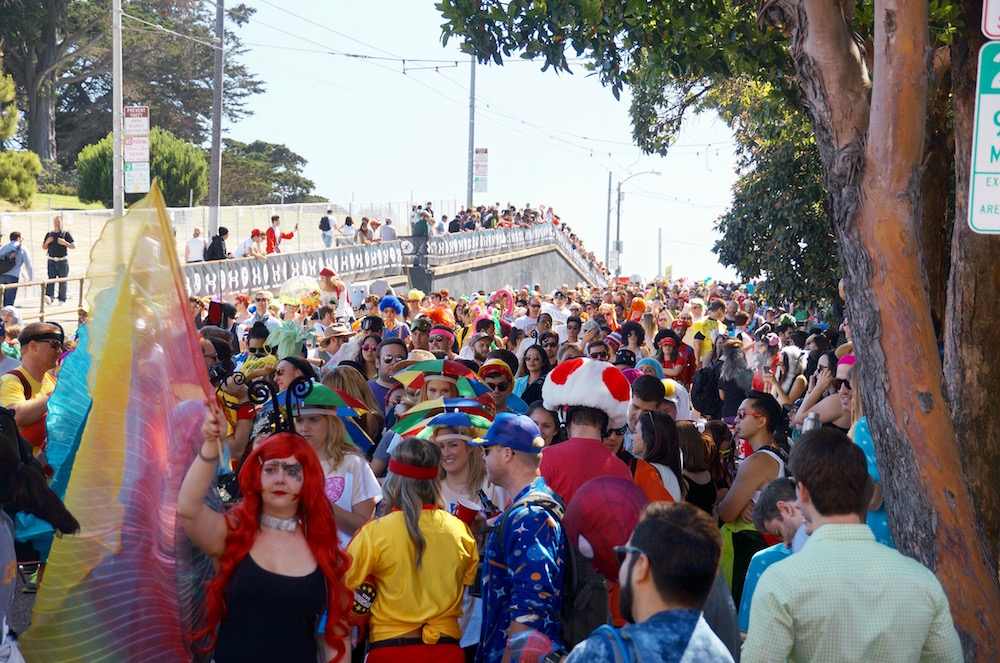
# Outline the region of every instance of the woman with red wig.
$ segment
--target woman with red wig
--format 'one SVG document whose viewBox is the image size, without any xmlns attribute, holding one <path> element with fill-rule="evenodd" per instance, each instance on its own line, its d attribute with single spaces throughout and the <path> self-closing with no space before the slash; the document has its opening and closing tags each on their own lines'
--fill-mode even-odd
<svg viewBox="0 0 1000 663">
<path fill-rule="evenodd" d="M 291 663 L 315 663 L 319 658 L 316 631 L 324 608 L 329 612 L 324 637 L 326 652 L 323 659 L 332 663 L 348 657 L 346 617 L 352 598 L 343 581 L 351 559 L 338 546 L 337 526 L 324 490 L 324 474 L 315 451 L 299 434 L 281 431 L 270 436 L 245 459 L 238 477 L 244 500 L 228 515 L 213 511 L 204 500 L 215 478 L 219 458 L 220 438 L 226 422 L 216 403 L 211 403 L 202 428 L 204 441 L 183 482 L 178 498 L 178 515 L 191 542 L 211 557 L 218 571 L 206 589 L 206 627 L 193 637 L 211 636 L 215 663 L 247 663 L 279 661 Z"/>
</svg>

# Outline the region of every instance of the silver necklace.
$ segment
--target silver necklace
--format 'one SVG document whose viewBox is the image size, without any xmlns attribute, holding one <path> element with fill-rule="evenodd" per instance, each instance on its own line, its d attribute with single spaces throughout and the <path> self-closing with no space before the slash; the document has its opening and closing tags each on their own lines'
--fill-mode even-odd
<svg viewBox="0 0 1000 663">
<path fill-rule="evenodd" d="M 260 526 L 281 531 L 290 532 L 295 532 L 298 526 L 299 522 L 298 518 L 280 518 L 262 513 L 260 517 Z"/>
</svg>

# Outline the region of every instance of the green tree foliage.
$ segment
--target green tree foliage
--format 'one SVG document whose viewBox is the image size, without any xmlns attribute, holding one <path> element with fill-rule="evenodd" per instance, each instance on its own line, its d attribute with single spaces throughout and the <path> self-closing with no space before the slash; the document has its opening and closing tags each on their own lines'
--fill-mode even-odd
<svg viewBox="0 0 1000 663">
<path fill-rule="evenodd" d="M 150 131 L 150 163 L 151 177 L 158 180 L 167 206 L 187 206 L 191 190 L 195 201 L 201 200 L 208 192 L 208 164 L 203 150 L 180 139 L 165 130 L 155 127 Z M 103 140 L 82 149 L 76 167 L 79 174 L 79 197 L 84 202 L 100 202 L 108 207 L 113 207 L 112 154 L 112 137 L 109 133 Z M 135 202 L 145 194 L 126 195 L 126 202 Z"/>
<path fill-rule="evenodd" d="M 224 143 L 222 159 L 221 198 L 222 205 L 252 205 L 286 203 L 318 202 L 326 199 L 311 195 L 315 184 L 301 174 L 306 164 L 306 160 L 283 145 L 255 141 L 249 144 L 227 139 Z"/>
<path fill-rule="evenodd" d="M 110 0 L 10 0 L 0 4 L 0 43 L 7 56 L 7 69 L 15 78 L 28 120 L 24 143 L 48 159 L 58 159 L 64 167 L 73 164 L 80 149 L 101 139 L 111 124 L 111 79 Z M 191 0 L 137 0 L 126 3 L 123 21 L 123 71 L 125 104 L 150 105 L 152 122 L 191 142 L 204 143 L 211 119 L 215 5 Z M 252 114 L 247 105 L 248 97 L 263 90 L 263 85 L 236 58 L 243 50 L 234 29 L 248 21 L 254 10 L 238 4 L 227 11 L 224 113 L 231 122 Z M 204 44 L 165 33 L 147 24 L 154 24 L 189 36 Z"/>
<path fill-rule="evenodd" d="M 36 189 L 36 177 L 42 168 L 38 156 L 30 152 L 0 151 L 0 199 L 9 201 L 24 207 L 29 207 Z M 18 124 L 19 112 L 14 102 L 15 94 L 15 86 L 11 77 L 0 74 L 0 145 L 14 135 Z"/>
<path fill-rule="evenodd" d="M 821 164 L 811 129 L 804 116 L 770 86 L 739 78 L 726 85 L 717 86 L 706 100 L 734 130 L 737 141 L 737 165 L 739 178 L 734 187 L 732 208 L 718 220 L 717 228 L 722 236 L 713 249 L 722 263 L 735 267 L 744 280 L 764 279 L 759 292 L 771 302 L 793 302 L 806 307 L 815 306 L 836 293 L 839 270 L 835 241 L 827 207 L 827 192 L 822 180 Z"/>
</svg>

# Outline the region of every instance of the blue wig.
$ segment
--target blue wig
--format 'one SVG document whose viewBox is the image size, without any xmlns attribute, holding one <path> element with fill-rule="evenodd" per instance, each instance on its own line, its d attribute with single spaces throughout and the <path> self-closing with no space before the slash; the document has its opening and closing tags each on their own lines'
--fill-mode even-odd
<svg viewBox="0 0 1000 663">
<path fill-rule="evenodd" d="M 652 358 L 644 358 L 639 361 L 634 368 L 642 370 L 640 369 L 646 365 L 650 365 L 654 367 L 657 379 L 662 380 L 665 378 L 662 368 L 659 362 Z"/>
<path fill-rule="evenodd" d="M 403 305 L 398 298 L 393 295 L 386 295 L 380 300 L 378 310 L 381 311 L 387 308 L 393 309 L 397 315 L 402 315 L 404 311 Z"/>
</svg>

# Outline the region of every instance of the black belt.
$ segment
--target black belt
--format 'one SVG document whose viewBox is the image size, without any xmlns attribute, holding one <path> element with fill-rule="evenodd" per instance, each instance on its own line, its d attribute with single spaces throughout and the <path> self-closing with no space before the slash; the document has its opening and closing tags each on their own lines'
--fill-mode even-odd
<svg viewBox="0 0 1000 663">
<path fill-rule="evenodd" d="M 426 645 L 421 638 L 393 638 L 369 643 L 369 650 L 372 650 L 387 647 L 407 646 L 418 645 Z M 435 644 L 440 645 L 459 645 L 459 639 L 444 636 L 439 638 Z"/>
</svg>

